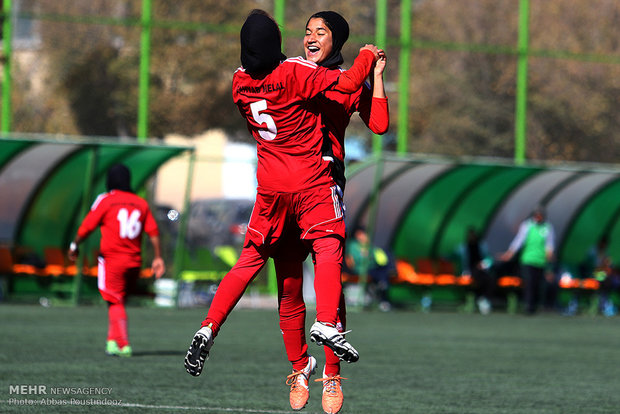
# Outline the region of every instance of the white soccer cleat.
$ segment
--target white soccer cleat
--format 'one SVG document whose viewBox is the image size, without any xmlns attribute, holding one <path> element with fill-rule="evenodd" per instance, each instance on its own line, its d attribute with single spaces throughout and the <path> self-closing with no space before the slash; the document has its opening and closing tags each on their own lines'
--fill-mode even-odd
<svg viewBox="0 0 620 414">
<path fill-rule="evenodd" d="M 344 336 L 349 331 L 341 333 L 334 327 L 324 323 L 316 321 L 312 326 L 310 330 L 310 336 L 311 340 L 319 345 L 324 345 L 330 348 L 338 358 L 349 363 L 358 361 L 359 357 L 359 353 L 347 342 Z"/>
<path fill-rule="evenodd" d="M 206 326 L 198 330 L 194 336 L 184 360 L 184 364 L 187 372 L 191 375 L 196 376 L 200 375 L 204 366 L 205 360 L 208 359 L 209 351 L 213 344 L 213 333 L 210 327 Z"/>
</svg>

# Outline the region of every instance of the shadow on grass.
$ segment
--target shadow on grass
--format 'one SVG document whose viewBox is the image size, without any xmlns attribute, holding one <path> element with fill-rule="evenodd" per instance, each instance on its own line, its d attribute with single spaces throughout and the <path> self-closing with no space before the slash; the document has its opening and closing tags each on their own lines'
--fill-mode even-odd
<svg viewBox="0 0 620 414">
<path fill-rule="evenodd" d="M 141 351 L 133 352 L 132 356 L 134 357 L 151 356 L 185 356 L 186 352 L 187 351 L 177 350 L 157 350 L 153 351 Z"/>
</svg>

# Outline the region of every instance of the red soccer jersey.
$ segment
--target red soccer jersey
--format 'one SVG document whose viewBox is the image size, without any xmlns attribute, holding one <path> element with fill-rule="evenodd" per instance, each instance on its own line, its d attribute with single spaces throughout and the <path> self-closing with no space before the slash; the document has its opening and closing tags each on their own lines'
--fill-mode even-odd
<svg viewBox="0 0 620 414">
<path fill-rule="evenodd" d="M 300 57 L 287 59 L 269 74 L 262 78 L 253 78 L 242 68 L 237 69 L 233 78 L 233 99 L 247 123 L 247 127 L 257 142 L 257 181 L 259 187 L 270 191 L 295 192 L 321 185 L 332 183 L 329 164 L 323 160 L 321 154 L 322 137 L 317 111 L 311 111 L 312 105 L 307 101 L 335 83 L 341 72 L 323 68 Z"/>
<path fill-rule="evenodd" d="M 354 94 L 347 94 L 332 90 L 328 90 L 315 97 L 312 102 L 321 114 L 321 123 L 326 129 L 332 144 L 333 155 L 343 162 L 345 156 L 344 145 L 345 132 L 352 115 L 356 112 L 373 133 L 382 134 L 387 131 L 389 124 L 389 112 L 387 98 L 373 98 L 370 84 L 366 83 Z M 331 69 L 338 72 L 342 69 Z"/>
<path fill-rule="evenodd" d="M 95 201 L 80 226 L 77 233 L 81 238 L 85 237 L 99 226 L 101 227 L 100 253 L 108 260 L 122 260 L 128 267 L 141 266 L 141 247 L 142 233 L 145 232 L 151 236 L 158 236 L 158 227 L 146 201 L 133 193 L 117 190 L 113 190 L 107 193 L 100 194 Z"/>
</svg>

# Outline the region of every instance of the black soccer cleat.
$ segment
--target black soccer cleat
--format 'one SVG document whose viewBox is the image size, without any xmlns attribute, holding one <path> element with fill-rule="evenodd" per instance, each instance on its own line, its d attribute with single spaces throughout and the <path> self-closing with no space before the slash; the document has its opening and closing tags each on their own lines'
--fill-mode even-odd
<svg viewBox="0 0 620 414">
<path fill-rule="evenodd" d="M 213 344 L 213 332 L 209 327 L 205 326 L 198 330 L 194 336 L 184 360 L 185 369 L 191 376 L 199 376 L 203 369 L 205 361 L 209 356 L 209 351 Z"/>
<path fill-rule="evenodd" d="M 359 357 L 359 353 L 347 342 L 344 336 L 347 332 L 341 333 L 334 327 L 317 321 L 312 326 L 310 330 L 310 336 L 311 340 L 319 345 L 324 345 L 330 348 L 334 353 L 340 359 L 346 362 L 351 363 L 358 361 Z"/>
</svg>

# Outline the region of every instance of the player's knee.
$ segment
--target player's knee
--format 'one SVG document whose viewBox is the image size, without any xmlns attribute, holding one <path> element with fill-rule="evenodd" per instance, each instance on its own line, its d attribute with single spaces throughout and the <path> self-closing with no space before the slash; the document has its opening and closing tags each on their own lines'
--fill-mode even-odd
<svg viewBox="0 0 620 414">
<path fill-rule="evenodd" d="M 314 240 L 313 247 L 316 265 L 319 265 L 329 263 L 336 263 L 340 265 L 342 263 L 344 242 L 341 238 L 333 236 L 325 237 Z"/>
</svg>

